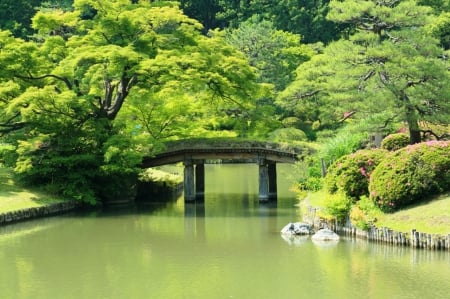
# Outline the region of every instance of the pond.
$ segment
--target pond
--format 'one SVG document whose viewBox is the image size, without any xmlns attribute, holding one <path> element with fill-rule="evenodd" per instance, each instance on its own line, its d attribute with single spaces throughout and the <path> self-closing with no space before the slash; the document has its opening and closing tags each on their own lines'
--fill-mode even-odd
<svg viewBox="0 0 450 299">
<path fill-rule="evenodd" d="M 299 238 L 293 241 L 283 239 L 279 232 L 285 224 L 302 219 L 294 195 L 288 191 L 290 166 L 278 165 L 279 199 L 275 202 L 264 204 L 258 203 L 257 168 L 252 165 L 206 165 L 206 195 L 203 203 L 184 204 L 183 198 L 136 207 L 109 209 L 97 212 L 75 213 L 21 223 L 0 228 L 0 299 L 99 298 L 209 298 L 406 298 L 447 298 L 450 291 L 450 252 L 417 250 L 375 244 L 360 240 L 343 239 L 335 245 L 318 246 L 308 238 Z"/>
</svg>

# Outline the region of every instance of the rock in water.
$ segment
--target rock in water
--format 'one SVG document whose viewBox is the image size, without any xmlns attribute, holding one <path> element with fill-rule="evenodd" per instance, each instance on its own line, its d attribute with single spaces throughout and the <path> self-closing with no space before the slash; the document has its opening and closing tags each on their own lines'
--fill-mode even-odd
<svg viewBox="0 0 450 299">
<path fill-rule="evenodd" d="M 311 226 L 309 224 L 300 222 L 296 222 L 294 223 L 290 223 L 285 226 L 281 231 L 281 234 L 286 235 L 307 235 L 311 234 L 312 230 Z"/>
<path fill-rule="evenodd" d="M 339 239 L 339 235 L 338 235 L 330 229 L 325 228 L 317 231 L 311 238 L 314 241 L 338 241 Z"/>
</svg>

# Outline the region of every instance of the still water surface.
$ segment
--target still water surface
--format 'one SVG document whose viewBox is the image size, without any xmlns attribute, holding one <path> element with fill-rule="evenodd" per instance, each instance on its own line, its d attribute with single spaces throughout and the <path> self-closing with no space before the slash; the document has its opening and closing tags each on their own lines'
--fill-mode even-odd
<svg viewBox="0 0 450 299">
<path fill-rule="evenodd" d="M 204 203 L 184 205 L 182 198 L 164 203 L 156 203 L 141 207 L 59 216 L 0 228 L 0 299 L 105 298 L 159 298 L 163 299 L 270 298 L 450 298 L 450 252 L 433 252 L 386 246 L 346 239 L 333 246 L 318 246 L 309 239 L 285 240 L 279 234 L 280 229 L 289 222 L 301 220 L 295 196 L 287 191 L 288 187 L 289 168 L 279 167 L 279 198 L 277 203 L 259 204 L 257 196 L 257 169 L 253 166 L 223 165 L 208 165 L 206 171 L 206 195 Z"/>
</svg>

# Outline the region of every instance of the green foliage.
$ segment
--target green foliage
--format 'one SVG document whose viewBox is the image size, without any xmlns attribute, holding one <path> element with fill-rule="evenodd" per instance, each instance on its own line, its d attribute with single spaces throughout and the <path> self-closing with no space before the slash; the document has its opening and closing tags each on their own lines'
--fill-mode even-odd
<svg viewBox="0 0 450 299">
<path fill-rule="evenodd" d="M 399 149 L 405 147 L 410 144 L 410 138 L 408 134 L 402 133 L 398 133 L 394 134 L 391 134 L 387 136 L 383 139 L 380 147 L 389 151 L 394 151 Z"/>
<path fill-rule="evenodd" d="M 19 37 L 25 37 L 31 33 L 31 18 L 35 12 L 35 7 L 39 6 L 41 0 L 3 0 L 0 4 L 0 28 L 4 30 L 9 30 Z"/>
<path fill-rule="evenodd" d="M 324 201 L 325 212 L 335 218 L 339 221 L 343 221 L 347 216 L 348 215 L 351 208 L 351 200 L 342 193 L 337 193 L 333 194 L 327 194 Z"/>
<path fill-rule="evenodd" d="M 354 28 L 348 38 L 328 44 L 320 54 L 313 56 L 311 60 L 298 66 L 296 80 L 281 93 L 278 100 L 283 107 L 294 112 L 296 116 L 307 115 L 311 122 L 319 120 L 322 128 L 326 128 L 343 120 L 358 120 L 377 119 L 377 128 L 396 123 L 406 122 L 412 142 L 420 142 L 419 121 L 448 124 L 450 112 L 450 102 L 446 100 L 450 93 L 450 85 L 445 83 L 450 80 L 446 59 L 447 55 L 439 45 L 439 40 L 426 33 L 426 27 L 433 18 L 431 8 L 416 5 L 415 1 L 347 1 L 330 1 L 328 19 L 343 24 L 347 24 Z"/>
<path fill-rule="evenodd" d="M 372 150 L 360 150 L 354 153 L 342 157 L 334 162 L 329 168 L 325 180 L 325 187 L 328 192 L 331 193 L 341 192 L 354 201 L 358 201 L 361 196 L 369 195 L 368 187 L 371 174 L 378 164 L 386 157 L 387 153 L 385 150 L 374 149 Z"/>
<path fill-rule="evenodd" d="M 6 143 L 1 143 L 0 141 L 0 166 L 4 166 L 11 167 L 13 166 L 16 160 L 17 156 L 15 152 L 16 148 L 14 145 Z"/>
<path fill-rule="evenodd" d="M 179 174 L 175 174 L 164 171 L 159 169 L 149 168 L 142 172 L 139 176 L 139 180 L 143 182 L 152 182 L 158 185 L 162 186 L 166 186 L 175 187 L 182 183 L 182 178 Z"/>
<path fill-rule="evenodd" d="M 450 142 L 442 141 L 431 141 L 409 146 L 396 151 L 386 159 L 379 164 L 372 173 L 369 185 L 370 196 L 371 200 L 385 212 L 391 212 L 411 204 L 425 199 L 433 194 L 450 190 Z"/>
<path fill-rule="evenodd" d="M 352 224 L 356 227 L 363 230 L 367 230 L 371 227 L 364 212 L 357 206 L 352 206 L 352 207 L 349 214 L 350 219 Z"/>
<path fill-rule="evenodd" d="M 365 230 L 369 229 L 371 225 L 376 223 L 384 214 L 373 202 L 368 196 L 361 196 L 359 201 L 352 206 L 349 216 L 352 224 L 361 229 Z"/>
<path fill-rule="evenodd" d="M 271 20 L 278 29 L 301 35 L 303 40 L 308 43 L 321 42 L 326 43 L 339 37 L 340 33 L 339 29 L 345 28 L 345 26 L 339 26 L 325 17 L 328 11 L 328 5 L 329 1 L 317 1 L 283 0 L 271 2 L 269 3 L 265 0 L 243 0 L 237 1 L 215 0 L 214 3 L 218 3 L 220 7 L 216 14 L 216 21 L 226 26 L 236 28 L 240 24 L 253 16 L 257 15 L 267 20 Z M 212 2 L 203 0 L 199 2 Z"/>
<path fill-rule="evenodd" d="M 450 48 L 450 12 L 444 10 L 436 19 L 435 21 L 434 21 L 426 27 L 428 33 L 440 40 L 440 44 L 444 49 L 449 50 Z M 450 2 L 449 5 L 450 7 Z"/>
<path fill-rule="evenodd" d="M 15 169 L 27 183 L 47 185 L 54 191 L 68 197 L 93 203 L 97 198 L 131 196 L 141 157 L 150 154 L 162 141 L 190 136 L 227 135 L 236 136 L 238 130 L 245 131 L 253 120 L 250 116 L 256 99 L 264 96 L 269 89 L 256 83 L 256 74 L 244 55 L 226 43 L 223 32 L 212 32 L 207 36 L 202 35 L 201 26 L 198 22 L 183 15 L 177 5 L 168 1 L 103 1 L 75 0 L 73 10 L 42 9 L 33 17 L 33 27 L 37 33 L 34 40 L 24 41 L 13 37 L 8 32 L 0 31 L 0 134 L 8 134 L 11 142 L 16 148 L 17 159 Z M 214 122 L 222 124 L 229 123 L 231 132 L 211 129 Z"/>
<path fill-rule="evenodd" d="M 331 165 L 335 161 L 341 157 L 349 154 L 361 148 L 362 148 L 363 144 L 367 142 L 368 137 L 368 133 L 355 130 L 355 127 L 347 126 L 340 130 L 332 137 L 328 139 L 322 141 L 323 143 L 322 147 L 318 154 L 320 159 L 323 159 L 327 165 Z"/>
<path fill-rule="evenodd" d="M 227 36 L 228 42 L 246 55 L 251 63 L 259 72 L 259 79 L 261 82 L 274 84 L 276 90 L 281 90 L 285 88 L 288 83 L 292 81 L 293 77 L 293 72 L 299 64 L 308 60 L 314 54 L 311 48 L 300 43 L 300 36 L 287 32 L 275 29 L 271 21 L 261 20 L 256 15 L 248 20 L 239 24 L 238 28 L 229 30 Z"/>
<path fill-rule="evenodd" d="M 305 133 L 301 130 L 293 128 L 281 128 L 274 131 L 269 134 L 269 140 L 275 142 L 283 142 L 294 143 L 300 141 L 305 141 L 307 138 Z"/>
</svg>

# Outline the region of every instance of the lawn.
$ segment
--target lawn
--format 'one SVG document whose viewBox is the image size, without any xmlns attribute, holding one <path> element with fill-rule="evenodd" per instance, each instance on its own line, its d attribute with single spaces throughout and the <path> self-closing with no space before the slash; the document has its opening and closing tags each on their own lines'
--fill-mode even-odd
<svg viewBox="0 0 450 299">
<path fill-rule="evenodd" d="M 408 232 L 412 229 L 415 229 L 421 232 L 436 234 L 450 234 L 450 192 L 448 192 L 432 198 L 424 202 L 398 211 L 390 214 L 379 212 L 376 216 L 377 220 L 375 224 L 378 227 L 388 227 L 397 231 Z M 324 207 L 325 192 L 320 191 L 308 195 L 308 204 L 315 207 Z"/>
<path fill-rule="evenodd" d="M 3 213 L 17 210 L 47 205 L 64 201 L 63 199 L 48 195 L 34 188 L 25 188 L 17 184 L 13 179 L 13 173 L 11 169 L 0 166 L 0 213 Z"/>
<path fill-rule="evenodd" d="M 396 212 L 392 214 L 384 214 L 378 221 L 377 226 L 383 226 L 392 228 L 399 231 L 408 232 L 412 229 L 415 229 L 421 232 L 441 234 L 450 234 L 450 192 L 433 198 L 429 201 Z"/>
</svg>

